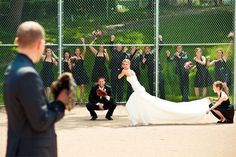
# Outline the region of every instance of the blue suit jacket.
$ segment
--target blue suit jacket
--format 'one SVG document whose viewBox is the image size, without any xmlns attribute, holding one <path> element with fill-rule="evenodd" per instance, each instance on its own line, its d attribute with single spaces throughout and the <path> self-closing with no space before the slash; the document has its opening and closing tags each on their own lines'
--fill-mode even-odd
<svg viewBox="0 0 236 157">
<path fill-rule="evenodd" d="M 44 87 L 42 81 L 40 77 L 34 68 L 32 61 L 26 56 L 18 53 L 15 59 L 8 67 L 5 73 L 4 86 L 4 102 L 6 106 L 7 115 L 8 119 L 8 130 L 7 149 L 6 156 L 51 156 L 57 156 L 57 151 L 56 136 L 54 127 L 54 123 L 61 119 L 64 115 L 65 108 L 62 102 L 56 101 L 49 103 L 45 95 L 44 91 Z"/>
</svg>

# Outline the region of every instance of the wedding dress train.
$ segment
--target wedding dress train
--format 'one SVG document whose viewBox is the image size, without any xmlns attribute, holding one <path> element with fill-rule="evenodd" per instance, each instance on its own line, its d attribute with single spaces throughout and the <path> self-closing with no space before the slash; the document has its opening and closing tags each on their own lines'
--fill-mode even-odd
<svg viewBox="0 0 236 157">
<path fill-rule="evenodd" d="M 128 116 L 130 121 L 131 121 L 132 125 L 143 124 L 141 125 L 156 124 L 176 124 L 195 123 L 201 120 L 206 114 L 206 112 L 209 108 L 210 103 L 209 99 L 205 98 L 198 100 L 187 102 L 180 102 L 178 103 L 165 100 L 159 98 L 151 95 L 145 91 L 145 89 L 139 82 L 135 74 L 127 77 L 127 80 L 131 85 L 134 91 L 131 95 L 129 99 L 126 104 L 126 108 L 128 112 Z"/>
</svg>

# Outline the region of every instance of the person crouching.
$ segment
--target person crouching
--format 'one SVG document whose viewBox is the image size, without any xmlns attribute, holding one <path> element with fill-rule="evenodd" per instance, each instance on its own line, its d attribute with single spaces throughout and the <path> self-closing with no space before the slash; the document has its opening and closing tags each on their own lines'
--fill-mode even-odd
<svg viewBox="0 0 236 157">
<path fill-rule="evenodd" d="M 116 104 L 115 104 L 113 95 L 111 87 L 110 88 L 107 84 L 106 86 L 105 78 L 101 77 L 97 79 L 99 80 L 98 81 L 97 85 L 93 86 L 91 89 L 89 96 L 89 101 L 86 106 L 92 117 L 91 120 L 95 120 L 97 119 L 97 115 L 95 111 L 96 110 L 108 110 L 107 114 L 106 115 L 106 119 L 110 120 L 114 120 L 111 117 L 116 107 Z"/>
</svg>

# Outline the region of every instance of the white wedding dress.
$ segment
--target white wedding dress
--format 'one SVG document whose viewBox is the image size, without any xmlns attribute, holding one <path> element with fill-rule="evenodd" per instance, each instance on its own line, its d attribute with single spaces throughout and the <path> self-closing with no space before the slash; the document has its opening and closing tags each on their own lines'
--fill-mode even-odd
<svg viewBox="0 0 236 157">
<path fill-rule="evenodd" d="M 126 108 L 128 112 L 128 116 L 130 121 L 131 121 L 132 125 L 136 125 L 141 124 L 141 125 L 156 124 L 178 124 L 195 123 L 199 121 L 206 116 L 206 112 L 209 108 L 210 101 L 206 98 L 189 102 L 181 102 L 177 103 L 169 101 L 167 101 L 151 95 L 145 91 L 145 89 L 139 82 L 135 74 L 127 77 L 127 80 L 131 85 L 134 91 L 131 95 L 129 99 L 126 104 Z"/>
</svg>

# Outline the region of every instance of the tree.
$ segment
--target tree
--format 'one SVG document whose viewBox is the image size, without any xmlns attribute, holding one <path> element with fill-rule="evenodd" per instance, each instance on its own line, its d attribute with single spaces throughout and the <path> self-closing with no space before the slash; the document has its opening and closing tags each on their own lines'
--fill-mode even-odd
<svg viewBox="0 0 236 157">
<path fill-rule="evenodd" d="M 22 12 L 24 4 L 24 0 L 13 0 L 10 5 L 10 12 L 8 14 L 6 18 L 8 28 L 7 26 L 7 28 L 12 30 L 17 28 L 17 27 L 21 22 L 22 16 Z"/>
</svg>

